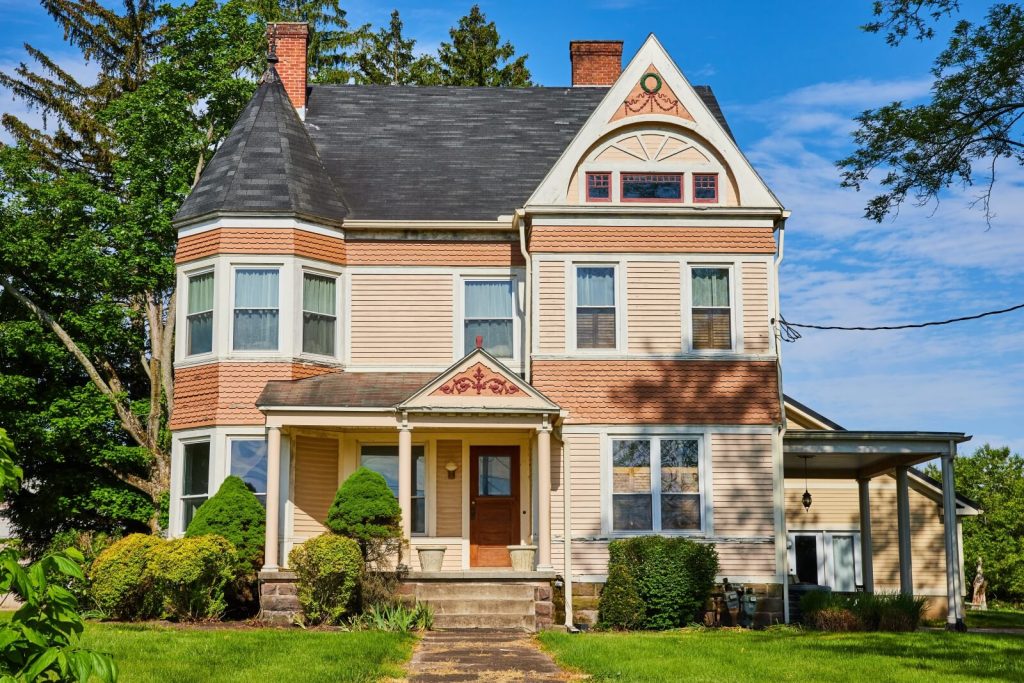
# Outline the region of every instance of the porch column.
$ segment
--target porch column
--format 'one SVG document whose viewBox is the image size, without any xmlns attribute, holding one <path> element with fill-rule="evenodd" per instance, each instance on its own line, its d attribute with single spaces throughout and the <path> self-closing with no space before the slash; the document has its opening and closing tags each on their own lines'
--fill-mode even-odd
<svg viewBox="0 0 1024 683">
<path fill-rule="evenodd" d="M 909 496 L 908 467 L 903 465 L 896 468 L 897 498 L 898 546 L 900 577 L 900 592 L 905 595 L 913 595 L 912 561 L 911 556 L 911 530 Z"/>
<path fill-rule="evenodd" d="M 402 537 L 407 540 L 411 538 L 412 486 L 412 443 L 411 428 L 404 418 L 399 429 L 398 464 L 399 469 L 398 478 L 398 496 L 402 522 Z"/>
<path fill-rule="evenodd" d="M 860 529 L 861 555 L 863 584 L 865 592 L 872 593 L 874 589 L 873 580 L 873 555 L 870 498 L 870 478 L 858 478 Z"/>
<path fill-rule="evenodd" d="M 551 427 L 548 421 L 548 416 L 544 416 L 543 424 L 538 430 L 537 438 L 538 464 L 538 553 L 538 570 L 552 570 L 551 554 Z"/>
<path fill-rule="evenodd" d="M 946 629 L 958 631 L 966 630 L 963 619 L 963 587 L 961 582 L 960 563 L 956 517 L 956 499 L 954 473 L 955 442 L 950 442 L 949 452 L 942 457 L 942 481 L 944 540 L 946 564 L 947 598 L 947 618 Z"/>
<path fill-rule="evenodd" d="M 280 498 L 281 452 L 281 433 L 279 427 L 267 427 L 267 475 L 266 508 L 265 551 L 264 571 L 277 571 L 279 567 L 279 520 Z"/>
</svg>

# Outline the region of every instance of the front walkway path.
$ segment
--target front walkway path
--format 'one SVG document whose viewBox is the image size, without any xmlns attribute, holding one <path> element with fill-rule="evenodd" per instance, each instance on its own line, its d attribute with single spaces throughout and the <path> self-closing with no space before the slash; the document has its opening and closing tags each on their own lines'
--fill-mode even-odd
<svg viewBox="0 0 1024 683">
<path fill-rule="evenodd" d="M 530 635 L 525 633 L 474 630 L 476 631 L 429 631 L 418 644 L 409 666 L 409 683 L 431 683 L 443 681 L 484 681 L 496 683 L 510 683 L 552 681 L 567 681 L 574 677 L 559 668 L 548 654 L 540 650 Z"/>
</svg>

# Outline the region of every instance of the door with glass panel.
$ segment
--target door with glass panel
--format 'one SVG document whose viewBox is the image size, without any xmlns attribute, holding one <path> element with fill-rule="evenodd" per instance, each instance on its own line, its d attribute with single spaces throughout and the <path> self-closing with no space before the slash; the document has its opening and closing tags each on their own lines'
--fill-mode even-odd
<svg viewBox="0 0 1024 683">
<path fill-rule="evenodd" d="M 515 446 L 472 446 L 470 450 L 470 565 L 477 567 L 510 567 L 511 563 L 508 546 L 520 543 L 519 502 L 519 448 Z"/>
</svg>

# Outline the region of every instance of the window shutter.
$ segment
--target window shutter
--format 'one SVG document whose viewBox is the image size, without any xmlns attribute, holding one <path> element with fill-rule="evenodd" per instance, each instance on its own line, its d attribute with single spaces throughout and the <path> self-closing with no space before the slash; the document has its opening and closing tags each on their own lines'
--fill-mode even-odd
<svg viewBox="0 0 1024 683">
<path fill-rule="evenodd" d="M 693 349 L 714 349 L 727 350 L 731 349 L 731 318 L 729 309 L 693 309 L 692 313 L 693 321 Z"/>
<path fill-rule="evenodd" d="M 616 348 L 616 333 L 615 312 L 614 308 L 579 308 L 577 312 L 576 322 L 577 326 L 577 348 Z"/>
</svg>

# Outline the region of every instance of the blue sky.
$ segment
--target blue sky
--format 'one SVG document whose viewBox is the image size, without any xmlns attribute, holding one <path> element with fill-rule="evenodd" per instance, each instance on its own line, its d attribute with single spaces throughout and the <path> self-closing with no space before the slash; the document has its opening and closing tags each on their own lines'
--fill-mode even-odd
<svg viewBox="0 0 1024 683">
<path fill-rule="evenodd" d="M 942 43 L 910 41 L 890 49 L 881 36 L 862 33 L 857 27 L 870 19 L 870 0 L 690 3 L 625 0 L 556 3 L 521 0 L 517 2 L 481 2 L 482 8 L 527 59 L 537 83 L 560 86 L 569 82 L 569 39 L 623 39 L 627 61 L 649 32 L 655 32 L 693 84 L 711 84 L 742 147 L 791 212 L 782 276 L 783 314 L 793 322 L 869 325 L 947 318 L 1024 302 L 1024 225 L 1017 217 L 1024 209 L 1024 170 L 1010 165 L 1001 166 L 991 229 L 980 212 L 968 207 L 978 190 L 957 188 L 947 193 L 937 207 L 904 207 L 897 219 L 877 225 L 860 217 L 869 194 L 840 189 L 833 162 L 850 151 L 851 118 L 862 110 L 899 98 L 909 102 L 927 95 L 931 60 Z M 783 346 L 786 392 L 850 428 L 947 430 L 972 432 L 976 438 L 966 451 L 986 441 L 1024 451 L 1024 312 L 970 323 L 920 331 L 863 333 L 807 332 L 799 342 Z M 76 74 L 90 69 L 61 44 L 61 34 L 39 8 L 25 0 L 0 0 L 4 28 L 0 40 L 0 69 L 9 69 L 21 59 L 23 40 L 49 51 Z M 345 2 L 352 23 L 385 23 L 393 6 L 401 11 L 408 32 L 423 50 L 434 50 L 470 2 Z M 6 93 L 0 93 L 0 111 L 23 111 Z M 976 13 L 988 3 L 968 3 Z"/>
</svg>

